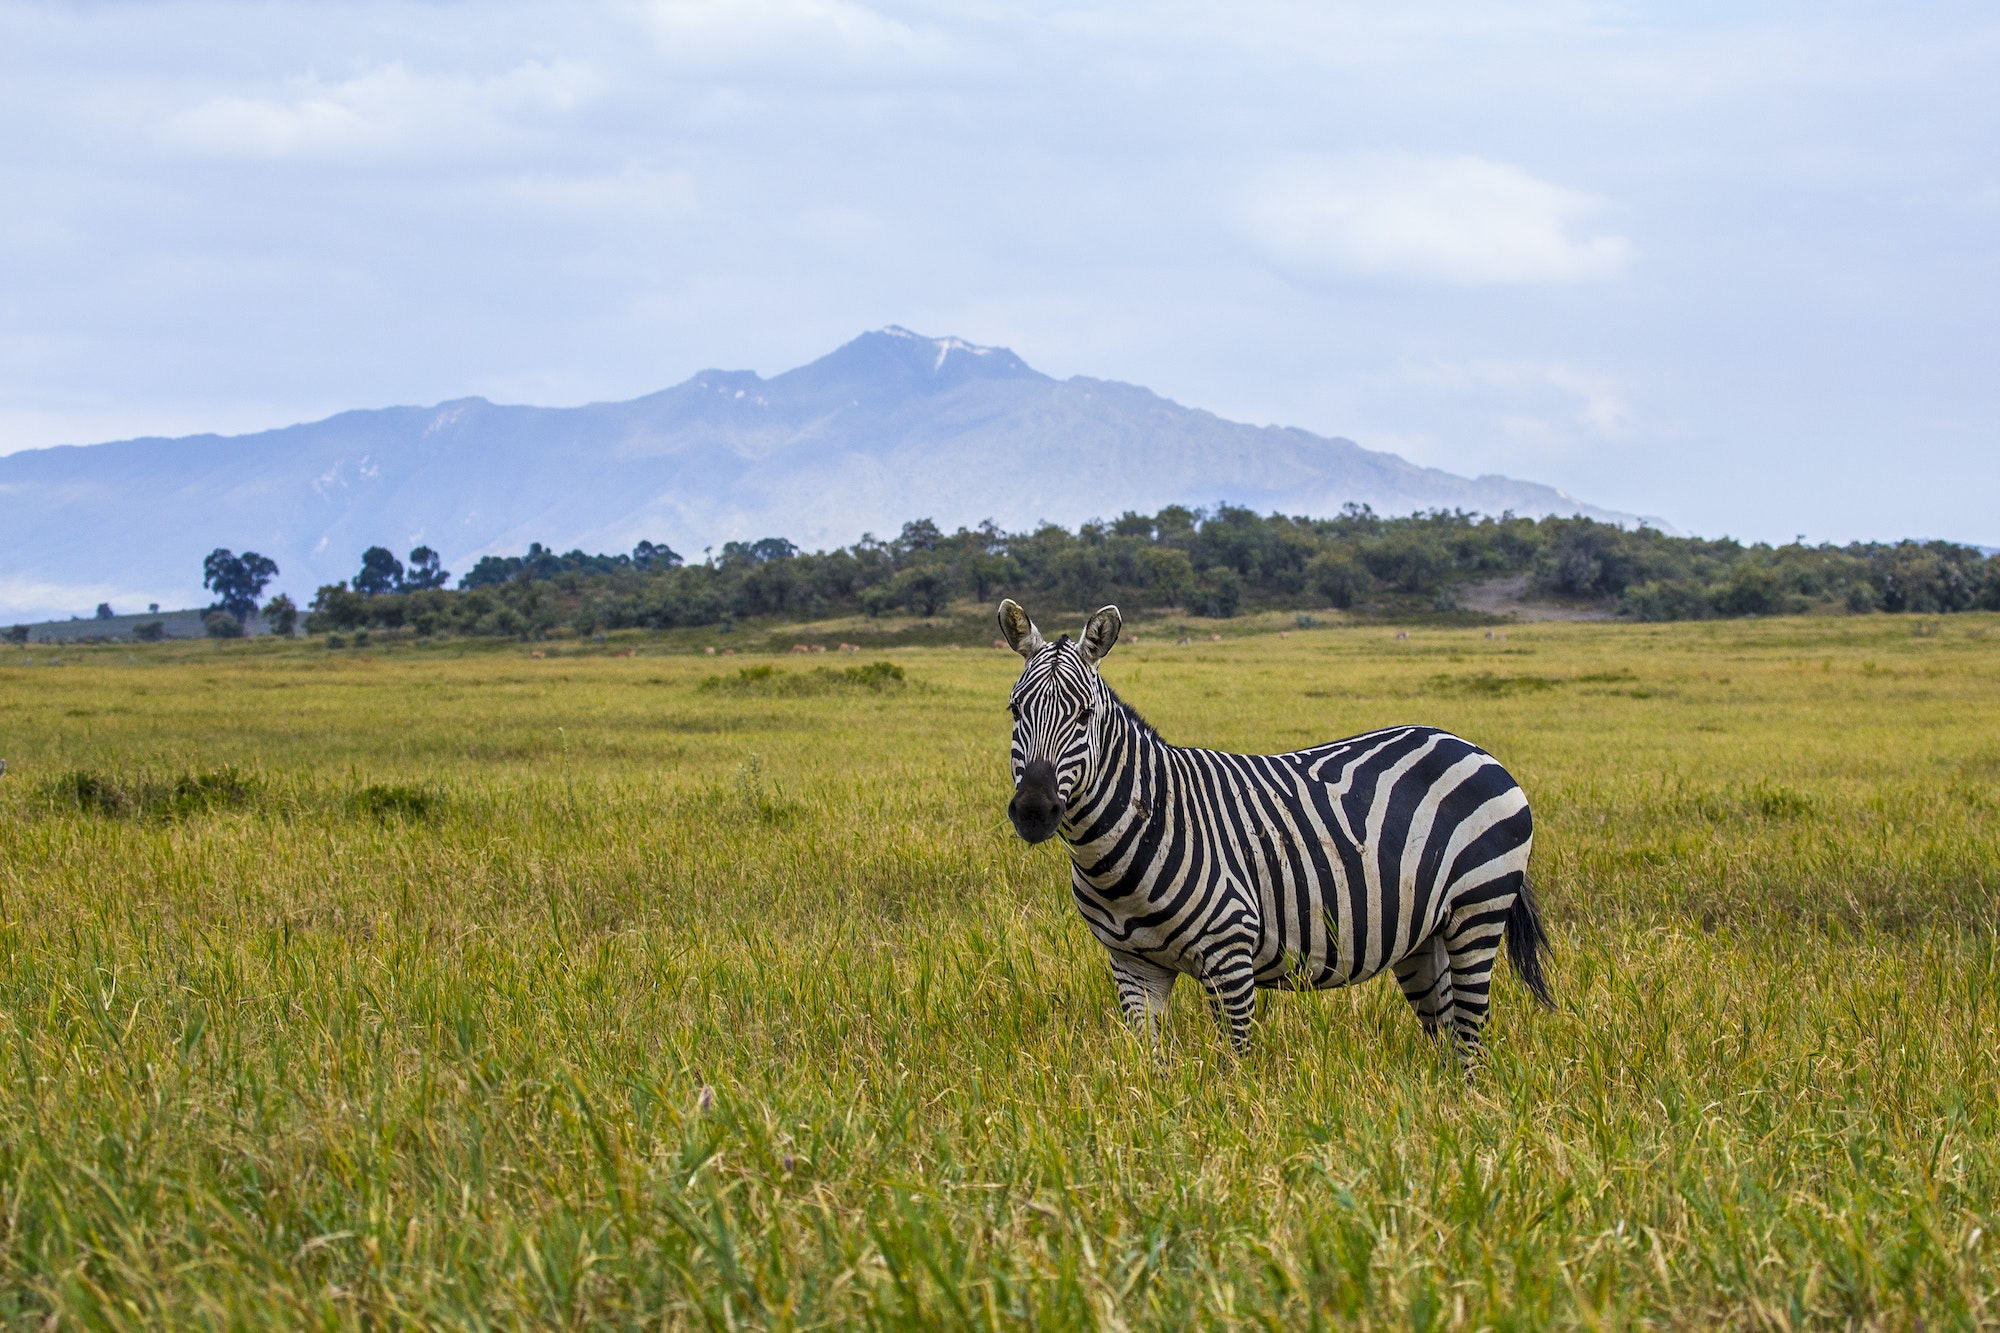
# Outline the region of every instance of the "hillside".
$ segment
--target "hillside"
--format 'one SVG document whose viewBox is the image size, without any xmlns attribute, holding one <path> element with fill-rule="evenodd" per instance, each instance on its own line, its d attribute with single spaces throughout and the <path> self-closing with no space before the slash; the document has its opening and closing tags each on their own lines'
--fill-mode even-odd
<svg viewBox="0 0 2000 1333">
<path fill-rule="evenodd" d="M 705 371 L 672 388 L 628 402 L 556 408 L 498 405 L 474 397 L 433 406 L 351 411 L 318 422 L 236 437 L 209 435 L 30 450 L 0 458 L 0 487 L 12 519 L 0 533 L 0 617 L 84 614 L 102 600 L 121 610 L 199 602 L 199 559 L 217 545 L 273 556 L 284 572 L 275 586 L 300 594 L 352 574 L 363 547 L 431 545 L 460 573 L 482 554 L 519 551 L 536 539 L 559 548 L 626 550 L 641 538 L 666 542 L 693 560 L 724 542 L 780 534 L 809 549 L 896 531 L 904 520 L 929 515 L 947 529 L 991 518 L 1008 529 L 1223 500 L 1259 509 L 1327 515 L 1354 501 L 1388 514 L 1443 507 L 1534 516 L 1569 512 L 1629 523 L 1635 517 L 1594 508 L 1548 486 L 1496 476 L 1469 479 L 1301 430 L 1233 423 L 1126 383 L 1042 375 L 1009 351 L 890 328 L 862 335 L 819 360 L 768 379 L 747 371 Z"/>
</svg>

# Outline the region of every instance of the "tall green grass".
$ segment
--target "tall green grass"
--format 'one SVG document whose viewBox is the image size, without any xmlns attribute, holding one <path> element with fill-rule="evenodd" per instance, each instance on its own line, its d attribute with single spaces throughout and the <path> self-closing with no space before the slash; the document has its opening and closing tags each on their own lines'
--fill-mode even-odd
<svg viewBox="0 0 2000 1333">
<path fill-rule="evenodd" d="M 1498 754 L 1536 802 L 1538 875 L 1555 943 L 1553 1013 L 1501 980 L 1484 1065 L 1470 1078 L 1424 1038 L 1393 985 L 1265 999 L 1252 1055 L 1232 1060 L 1194 992 L 1181 987 L 1158 1050 L 1123 1029 L 1101 953 L 1069 906 L 1061 855 L 1017 843 L 1004 824 L 1008 654 L 917 650 L 893 655 L 912 688 L 704 688 L 713 659 L 342 654 L 251 644 L 76 651 L 0 678 L 0 1320 L 94 1326 L 1238 1327 L 1979 1327 L 1999 1322 L 2000 1094 L 2000 623 L 1969 615 L 1925 636 L 1896 619 L 1418 631 L 1326 630 L 1216 644 L 1121 647 L 1106 675 L 1173 740 L 1273 750 L 1405 719 L 1450 725 Z"/>
</svg>

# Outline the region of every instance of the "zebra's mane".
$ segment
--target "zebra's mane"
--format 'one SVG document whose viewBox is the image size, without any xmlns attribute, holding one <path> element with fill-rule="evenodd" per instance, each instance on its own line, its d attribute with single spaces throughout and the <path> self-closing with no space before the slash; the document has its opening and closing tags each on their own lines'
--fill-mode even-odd
<svg viewBox="0 0 2000 1333">
<path fill-rule="evenodd" d="M 1112 688 L 1107 680 L 1104 688 L 1112 703 L 1135 728 L 1143 735 L 1153 740 L 1166 744 L 1155 728 L 1130 704 L 1122 699 Z"/>
</svg>

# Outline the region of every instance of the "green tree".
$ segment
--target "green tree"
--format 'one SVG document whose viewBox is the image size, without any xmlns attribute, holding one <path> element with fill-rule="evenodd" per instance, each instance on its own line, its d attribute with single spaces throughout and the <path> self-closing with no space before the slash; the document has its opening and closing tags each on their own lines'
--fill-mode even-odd
<svg viewBox="0 0 2000 1333">
<path fill-rule="evenodd" d="M 634 568 L 642 572 L 675 569 L 683 564 L 683 558 L 664 543 L 656 543 L 646 540 L 642 540 L 635 545 L 630 561 Z"/>
<path fill-rule="evenodd" d="M 363 552 L 361 569 L 353 581 L 354 591 L 367 596 L 379 595 L 396 591 L 401 583 L 405 572 L 402 564 L 386 547 L 374 546 Z"/>
<path fill-rule="evenodd" d="M 238 557 L 226 548 L 217 548 L 206 557 L 203 564 L 205 587 L 217 593 L 217 603 L 213 609 L 228 612 L 240 625 L 256 613 L 256 601 L 263 589 L 279 571 L 276 563 L 258 553 L 247 551 Z"/>
<path fill-rule="evenodd" d="M 1191 560 L 1185 551 L 1163 546 L 1149 546 L 1142 551 L 1140 557 L 1141 574 L 1156 603 L 1162 605 L 1185 605 L 1186 599 L 1195 582 L 1195 571 Z"/>
<path fill-rule="evenodd" d="M 288 638 L 295 634 L 299 615 L 296 605 L 288 595 L 280 594 L 268 601 L 263 610 L 263 615 L 272 634 Z"/>
<path fill-rule="evenodd" d="M 366 600 L 360 595 L 350 590 L 344 580 L 336 584 L 320 586 L 307 611 L 306 630 L 313 634 L 354 629 L 366 623 L 368 612 Z"/>
<path fill-rule="evenodd" d="M 1197 615 L 1219 618 L 1231 618 L 1237 614 L 1243 596 L 1243 580 L 1234 570 L 1227 567 L 1217 567 L 1204 572 L 1199 578 L 1187 602 L 1188 610 Z"/>
<path fill-rule="evenodd" d="M 978 553 L 967 560 L 965 565 L 966 579 L 972 585 L 976 599 L 982 603 L 987 602 L 998 588 L 1018 576 L 1019 567 L 1009 556 Z"/>
<path fill-rule="evenodd" d="M 1307 587 L 1334 607 L 1345 609 L 1352 607 L 1357 597 L 1366 592 L 1372 582 L 1368 573 L 1346 550 L 1331 549 L 1323 551 L 1308 562 L 1304 570 Z"/>
<path fill-rule="evenodd" d="M 397 591 L 419 591 L 442 588 L 451 575 L 441 567 L 441 558 L 437 552 L 426 545 L 420 545 L 409 552 L 408 564 L 398 580 Z"/>
</svg>

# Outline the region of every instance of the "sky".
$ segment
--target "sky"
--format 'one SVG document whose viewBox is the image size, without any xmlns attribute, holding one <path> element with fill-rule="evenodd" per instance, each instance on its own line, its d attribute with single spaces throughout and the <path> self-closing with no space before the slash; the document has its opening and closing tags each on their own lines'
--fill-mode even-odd
<svg viewBox="0 0 2000 1333">
<path fill-rule="evenodd" d="M 860 0 L 613 0 L 609 3 L 0 3 L 0 449 L 284 425 L 341 410 L 468 397 L 556 405 L 637 397 L 712 366 L 778 373 L 887 323 L 1009 347 L 1046 373 L 1126 380 L 1233 419 L 1304 427 L 1465 474 L 1508 473 L 1704 535 L 1775 541 L 1930 537 L 2000 545 L 2000 11 L 1989 4 L 1170 3 L 864 3 Z"/>
</svg>

